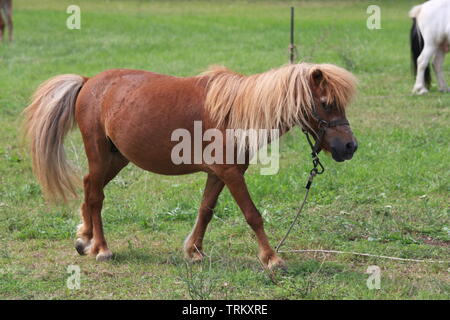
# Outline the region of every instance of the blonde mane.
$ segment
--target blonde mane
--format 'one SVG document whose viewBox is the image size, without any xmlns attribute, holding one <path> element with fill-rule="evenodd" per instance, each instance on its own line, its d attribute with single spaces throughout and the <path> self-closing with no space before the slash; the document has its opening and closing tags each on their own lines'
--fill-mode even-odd
<svg viewBox="0 0 450 320">
<path fill-rule="evenodd" d="M 315 97 L 316 99 L 324 97 L 326 103 L 333 104 L 343 110 L 350 102 L 355 92 L 356 80 L 352 74 L 344 69 L 330 64 L 316 64 L 300 63 L 287 65 L 258 74 L 246 76 L 234 72 L 222 66 L 214 66 L 199 76 L 208 78 L 207 93 L 205 105 L 212 119 L 217 122 L 218 128 L 227 128 L 247 130 L 252 129 L 279 129 L 283 132 L 297 124 L 303 127 L 311 127 L 309 123 L 314 104 L 314 92 L 320 92 L 321 97 Z M 320 80 L 315 79 L 316 74 L 320 74 Z"/>
</svg>

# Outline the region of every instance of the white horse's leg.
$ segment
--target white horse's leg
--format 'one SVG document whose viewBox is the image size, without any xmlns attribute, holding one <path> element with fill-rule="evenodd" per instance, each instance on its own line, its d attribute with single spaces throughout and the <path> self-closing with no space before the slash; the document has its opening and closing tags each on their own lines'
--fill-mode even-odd
<svg viewBox="0 0 450 320">
<path fill-rule="evenodd" d="M 433 66 L 436 73 L 439 85 L 439 90 L 442 92 L 450 92 L 450 88 L 448 87 L 444 78 L 442 67 L 445 57 L 445 53 L 443 49 L 439 48 L 438 49 L 436 55 L 433 62 Z"/>
<path fill-rule="evenodd" d="M 427 67 L 430 61 L 436 50 L 436 47 L 429 45 L 425 44 L 425 46 L 422 52 L 417 60 L 417 72 L 416 81 L 412 91 L 413 93 L 422 94 L 427 93 L 428 91 L 425 85 L 424 74 Z"/>
</svg>

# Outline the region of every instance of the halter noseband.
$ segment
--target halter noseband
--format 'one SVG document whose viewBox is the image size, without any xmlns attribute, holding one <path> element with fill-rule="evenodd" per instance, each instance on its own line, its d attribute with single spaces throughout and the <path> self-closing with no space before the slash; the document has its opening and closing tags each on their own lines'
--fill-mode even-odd
<svg viewBox="0 0 450 320">
<path fill-rule="evenodd" d="M 311 148 L 311 154 L 314 167 L 311 171 L 311 174 L 321 174 L 324 172 L 324 168 L 319 159 L 318 156 L 321 150 L 321 144 L 325 133 L 328 128 L 336 127 L 338 126 L 349 125 L 349 121 L 343 118 L 331 121 L 327 121 L 321 118 L 317 113 L 315 107 L 314 107 L 311 113 L 313 117 L 318 123 L 318 128 L 319 130 L 317 134 L 316 133 L 315 143 L 313 144 L 308 132 L 303 126 L 302 130 L 306 136 L 308 142 Z"/>
</svg>

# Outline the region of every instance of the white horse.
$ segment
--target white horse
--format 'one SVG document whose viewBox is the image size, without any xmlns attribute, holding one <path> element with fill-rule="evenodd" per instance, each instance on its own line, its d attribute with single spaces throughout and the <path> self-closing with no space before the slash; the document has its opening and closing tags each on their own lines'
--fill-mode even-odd
<svg viewBox="0 0 450 320">
<path fill-rule="evenodd" d="M 413 93 L 422 94 L 427 93 L 430 87 L 431 79 L 429 64 L 434 56 L 433 66 L 436 73 L 439 85 L 440 92 L 450 92 L 445 81 L 442 68 L 446 53 L 450 52 L 450 0 L 432 0 L 414 7 L 410 10 L 409 15 L 413 20 L 413 25 L 411 29 L 411 47 L 414 70 L 416 77 L 416 81 L 412 91 Z"/>
</svg>

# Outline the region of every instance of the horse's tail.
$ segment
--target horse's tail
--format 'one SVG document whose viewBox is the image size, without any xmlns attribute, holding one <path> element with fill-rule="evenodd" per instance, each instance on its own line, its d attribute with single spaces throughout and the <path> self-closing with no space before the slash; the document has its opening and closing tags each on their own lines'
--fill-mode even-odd
<svg viewBox="0 0 450 320">
<path fill-rule="evenodd" d="M 410 33 L 411 55 L 414 76 L 418 75 L 417 74 L 417 60 L 419 57 L 425 46 L 423 37 L 417 23 L 417 18 L 421 10 L 422 4 L 414 7 L 410 10 L 409 15 L 412 19 L 413 22 Z M 428 65 L 425 71 L 425 83 L 427 88 L 429 89 L 431 84 L 431 77 L 430 66 Z"/>
<path fill-rule="evenodd" d="M 65 135 L 75 126 L 75 104 L 79 91 L 87 79 L 81 76 L 72 74 L 67 74 L 54 77 L 41 84 L 34 94 L 31 103 L 24 111 L 25 122 L 24 127 L 24 137 L 28 140 L 33 164 L 33 171 L 40 184 L 45 195 L 51 200 L 57 200 L 61 199 L 65 201 L 70 197 L 76 197 L 76 188 L 79 182 L 76 171 L 67 161 L 63 145 Z"/>
</svg>

